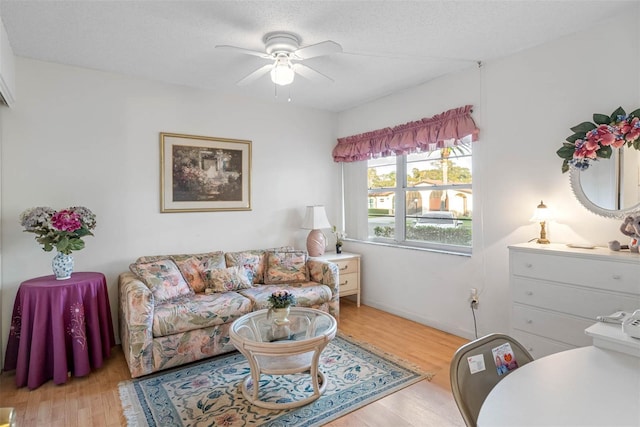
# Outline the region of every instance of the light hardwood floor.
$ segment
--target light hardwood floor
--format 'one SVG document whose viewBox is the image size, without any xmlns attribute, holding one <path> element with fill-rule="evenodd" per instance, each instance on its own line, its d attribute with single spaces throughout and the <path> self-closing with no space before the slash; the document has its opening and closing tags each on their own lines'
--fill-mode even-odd
<svg viewBox="0 0 640 427">
<path fill-rule="evenodd" d="M 435 377 L 429 382 L 425 380 L 408 387 L 327 424 L 334 427 L 351 426 L 365 427 L 376 426 L 465 426 L 452 397 L 449 382 L 449 364 L 455 350 L 467 340 L 390 314 L 367 306 L 356 307 L 355 303 L 347 299 L 341 301 L 340 331 L 419 366 L 424 370 L 434 373 Z M 115 347 L 106 365 L 83 378 L 71 378 L 66 384 L 57 386 L 50 381 L 32 392 L 26 388 L 16 389 L 14 373 L 10 372 L 0 375 L 0 407 L 16 407 L 19 427 L 42 426 L 117 426 L 126 425 L 119 399 L 118 382 L 131 379 L 120 347 Z"/>
</svg>

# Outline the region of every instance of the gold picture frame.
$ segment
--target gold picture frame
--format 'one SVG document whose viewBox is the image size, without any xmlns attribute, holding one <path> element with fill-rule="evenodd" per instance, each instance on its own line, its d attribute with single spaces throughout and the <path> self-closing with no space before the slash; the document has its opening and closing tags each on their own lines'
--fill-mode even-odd
<svg viewBox="0 0 640 427">
<path fill-rule="evenodd" d="M 160 133 L 161 185 L 161 213 L 251 210 L 251 141 L 169 133 Z"/>
</svg>

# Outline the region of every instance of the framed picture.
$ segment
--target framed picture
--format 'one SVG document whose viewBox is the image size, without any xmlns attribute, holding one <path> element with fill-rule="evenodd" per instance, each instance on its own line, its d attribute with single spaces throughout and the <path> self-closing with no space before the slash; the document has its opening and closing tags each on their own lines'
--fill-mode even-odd
<svg viewBox="0 0 640 427">
<path fill-rule="evenodd" d="M 161 212 L 190 212 L 251 210 L 250 196 L 251 192 L 251 141 L 167 133 L 160 133 L 161 163 Z"/>
</svg>

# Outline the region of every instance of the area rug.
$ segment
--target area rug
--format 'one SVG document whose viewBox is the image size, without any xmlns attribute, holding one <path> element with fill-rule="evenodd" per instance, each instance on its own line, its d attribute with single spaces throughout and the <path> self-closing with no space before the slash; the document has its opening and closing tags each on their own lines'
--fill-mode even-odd
<svg viewBox="0 0 640 427">
<path fill-rule="evenodd" d="M 119 388 L 124 413 L 129 427 L 180 426 L 190 427 L 211 426 L 320 426 L 423 379 L 430 380 L 432 376 L 407 363 L 343 335 L 339 335 L 325 347 L 320 359 L 320 368 L 324 373 L 327 380 L 326 390 L 319 399 L 302 407 L 285 410 L 269 410 L 252 405 L 243 397 L 239 384 L 250 372 L 246 358 L 238 352 L 231 353 L 145 377 L 120 383 Z M 260 399 L 281 402 L 309 395 L 312 385 L 308 374 L 278 376 L 262 375 L 260 382 Z"/>
</svg>

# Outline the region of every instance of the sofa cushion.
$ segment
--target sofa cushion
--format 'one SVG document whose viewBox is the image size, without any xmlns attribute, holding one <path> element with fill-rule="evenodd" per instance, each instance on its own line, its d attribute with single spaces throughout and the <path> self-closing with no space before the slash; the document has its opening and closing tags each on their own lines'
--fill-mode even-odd
<svg viewBox="0 0 640 427">
<path fill-rule="evenodd" d="M 203 276 L 206 282 L 206 292 L 224 292 L 245 289 L 252 287 L 252 284 L 248 278 L 245 269 L 239 265 L 227 268 L 216 268 L 203 271 Z"/>
<path fill-rule="evenodd" d="M 252 251 L 232 252 L 225 253 L 226 267 L 241 266 L 246 270 L 250 281 L 255 284 L 263 283 L 264 259 L 264 251 L 260 250 L 256 250 Z"/>
<path fill-rule="evenodd" d="M 309 281 L 309 274 L 306 266 L 307 254 L 305 251 L 275 251 L 273 252 L 268 252 L 264 277 L 264 284 L 273 284 L 303 282 Z"/>
<path fill-rule="evenodd" d="M 252 311 L 252 302 L 247 298 L 235 292 L 224 292 L 226 293 L 197 294 L 167 302 L 156 304 L 153 317 L 153 337 L 159 337 L 199 329 L 231 322 L 243 315 Z"/>
<path fill-rule="evenodd" d="M 294 295 L 298 306 L 305 307 L 310 307 L 317 306 L 330 301 L 332 297 L 331 289 L 325 285 L 321 285 L 315 282 L 303 282 L 299 283 L 286 285 L 263 285 L 244 290 L 239 291 L 240 294 L 252 300 L 254 304 L 253 310 L 266 309 L 271 307 L 268 299 L 271 294 L 278 290 L 286 290 Z"/>
<path fill-rule="evenodd" d="M 185 259 L 173 259 L 188 284 L 197 294 L 205 291 L 206 285 L 201 273 L 202 269 L 201 262 L 197 257 L 189 257 Z"/>
<path fill-rule="evenodd" d="M 193 291 L 186 282 L 174 261 L 170 259 L 165 259 L 152 262 L 131 264 L 129 269 L 142 280 L 152 292 L 156 302 L 161 302 L 170 300 L 181 296 L 192 295 Z"/>
<path fill-rule="evenodd" d="M 250 281 L 255 284 L 264 284 L 264 272 L 266 260 L 266 253 L 269 251 L 292 251 L 294 248 L 287 246 L 268 249 L 248 250 L 237 252 L 229 252 L 225 253 L 225 259 L 227 267 L 238 265 L 244 266 L 247 271 Z"/>
</svg>

